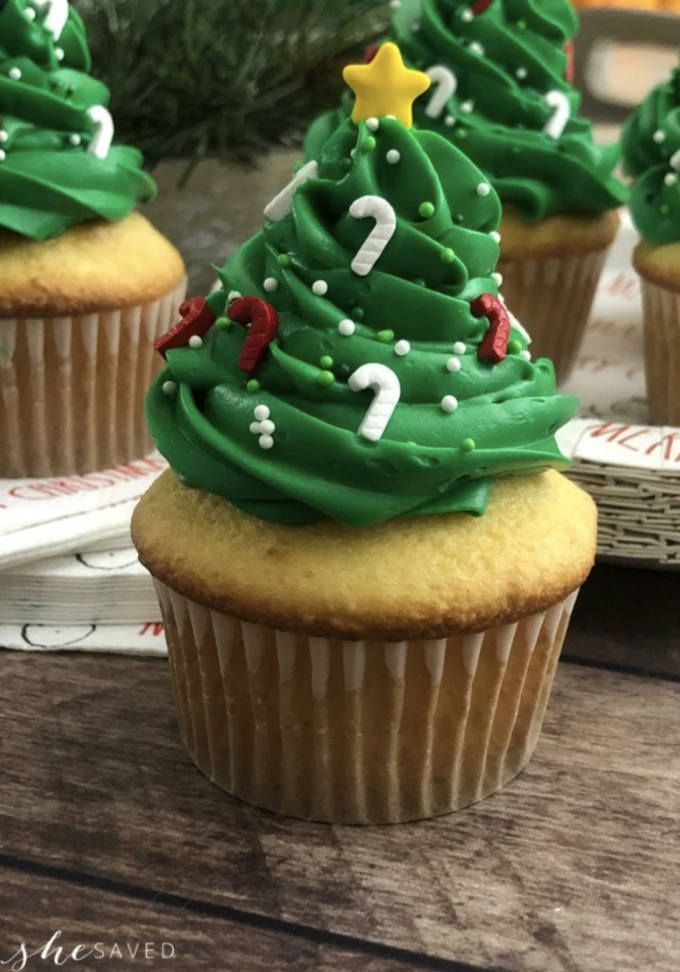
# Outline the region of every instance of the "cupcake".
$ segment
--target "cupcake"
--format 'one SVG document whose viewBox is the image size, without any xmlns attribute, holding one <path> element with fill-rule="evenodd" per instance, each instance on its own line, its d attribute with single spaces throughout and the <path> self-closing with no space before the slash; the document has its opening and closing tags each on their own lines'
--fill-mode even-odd
<svg viewBox="0 0 680 972">
<path fill-rule="evenodd" d="M 622 140 L 625 172 L 635 180 L 631 193 L 630 208 L 633 221 L 642 238 L 634 252 L 634 266 L 641 279 L 643 303 L 646 381 L 651 421 L 658 425 L 680 426 L 680 186 L 678 182 L 680 169 L 680 69 L 676 68 L 670 77 L 655 87 L 625 124 Z"/>
<path fill-rule="evenodd" d="M 144 394 L 158 366 L 153 350 L 154 340 L 168 329 L 184 296 L 185 273 L 180 254 L 140 215 L 133 212 L 137 203 L 152 200 L 156 185 L 142 169 L 142 155 L 135 149 L 112 145 L 113 129 L 106 86 L 88 76 L 91 66 L 82 20 L 64 0 L 30 5 L 24 0 L 8 0 L 0 5 L 0 477 L 16 478 L 86 472 L 115 465 L 143 455 L 153 447 L 144 419 Z"/>
<path fill-rule="evenodd" d="M 500 197 L 503 208 L 500 270 L 507 304 L 532 334 L 535 354 L 552 358 L 559 378 L 565 378 L 575 363 L 606 255 L 619 225 L 617 210 L 626 200 L 626 190 L 611 173 L 618 160 L 618 146 L 603 148 L 594 145 L 590 123 L 578 117 L 579 96 L 571 83 L 571 41 L 579 22 L 569 0 L 545 0 L 540 4 L 527 0 L 481 0 L 470 7 L 465 0 L 402 0 L 394 14 L 391 32 L 409 64 L 429 74 L 434 85 L 414 106 L 415 125 L 437 133 L 465 153 L 482 171 Z M 306 154 L 313 159 L 348 108 L 323 117 L 313 125 L 306 142 Z"/>
<path fill-rule="evenodd" d="M 472 162 L 439 135 L 411 128 L 411 101 L 430 84 L 425 74 L 405 69 L 395 45 L 386 45 L 371 65 L 348 68 L 344 76 L 357 94 L 354 112 L 331 137 L 318 159 L 302 168 L 265 210 L 264 230 L 242 246 L 220 272 L 222 290 L 192 301 L 192 314 L 157 345 L 168 363 L 149 391 L 147 412 L 152 434 L 171 467 L 140 501 L 133 519 L 133 541 L 156 583 L 166 628 L 173 685 L 182 735 L 195 764 L 219 787 L 259 807 L 307 819 L 351 823 L 398 822 L 452 812 L 497 791 L 525 766 L 536 744 L 573 602 L 594 561 L 596 516 L 592 500 L 558 472 L 568 466 L 553 436 L 578 407 L 575 398 L 555 393 L 554 369 L 548 360 L 532 361 L 523 330 L 511 321 L 497 293 L 499 198 Z"/>
</svg>

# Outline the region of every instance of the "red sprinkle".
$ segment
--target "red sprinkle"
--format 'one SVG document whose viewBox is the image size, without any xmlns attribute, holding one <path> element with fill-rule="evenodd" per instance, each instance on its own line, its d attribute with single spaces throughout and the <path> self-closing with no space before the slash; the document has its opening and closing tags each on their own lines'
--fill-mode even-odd
<svg viewBox="0 0 680 972">
<path fill-rule="evenodd" d="M 215 321 L 215 314 L 203 297 L 195 297 L 187 300 L 180 306 L 179 311 L 182 319 L 168 332 L 156 341 L 154 348 L 165 358 L 169 350 L 187 346 L 191 337 L 196 336 L 203 337 Z"/>
<path fill-rule="evenodd" d="M 244 296 L 233 301 L 229 306 L 227 312 L 229 318 L 235 322 L 250 327 L 238 361 L 239 369 L 250 374 L 256 371 L 266 355 L 270 345 L 275 338 L 279 327 L 279 316 L 273 305 L 263 299 L 252 296 Z"/>
<path fill-rule="evenodd" d="M 566 42 L 564 49 L 567 55 L 567 59 L 565 71 L 565 78 L 568 83 L 573 83 L 575 74 L 575 50 L 573 41 L 570 40 Z"/>
<path fill-rule="evenodd" d="M 478 357 L 483 360 L 489 360 L 492 364 L 500 363 L 507 356 L 507 347 L 511 331 L 510 319 L 503 304 L 497 296 L 488 293 L 481 295 L 471 302 L 471 311 L 475 317 L 487 317 L 490 325 L 489 329 L 478 351 Z"/>
<path fill-rule="evenodd" d="M 379 45 L 375 44 L 370 44 L 366 49 L 364 55 L 363 64 L 370 64 L 374 60 L 377 55 L 379 51 Z"/>
<path fill-rule="evenodd" d="M 484 12 L 491 4 L 494 0 L 476 0 L 476 2 L 472 5 L 471 9 L 474 15 L 477 16 Z"/>
</svg>

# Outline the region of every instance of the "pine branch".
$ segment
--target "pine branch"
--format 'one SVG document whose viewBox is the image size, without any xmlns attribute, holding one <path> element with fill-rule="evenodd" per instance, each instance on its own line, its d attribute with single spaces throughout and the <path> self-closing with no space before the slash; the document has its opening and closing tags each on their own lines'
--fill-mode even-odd
<svg viewBox="0 0 680 972">
<path fill-rule="evenodd" d="M 140 148 L 151 168 L 164 158 L 186 158 L 186 178 L 198 161 L 209 156 L 248 164 L 275 145 L 294 145 L 313 117 L 326 106 L 337 103 L 341 65 L 356 56 L 386 28 L 389 10 L 385 0 L 72 0 L 86 21 L 95 74 L 111 88 L 117 138 Z"/>
</svg>

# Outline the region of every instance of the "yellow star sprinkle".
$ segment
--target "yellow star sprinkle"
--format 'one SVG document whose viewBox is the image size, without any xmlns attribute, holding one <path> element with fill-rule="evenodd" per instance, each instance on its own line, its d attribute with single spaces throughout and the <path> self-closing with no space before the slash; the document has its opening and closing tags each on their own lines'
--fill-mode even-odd
<svg viewBox="0 0 680 972">
<path fill-rule="evenodd" d="M 412 105 L 415 100 L 430 87 L 431 81 L 426 74 L 405 67 L 399 48 L 394 43 L 385 43 L 371 63 L 366 65 L 354 65 L 346 67 L 343 73 L 344 80 L 357 96 L 352 116 L 354 123 L 374 117 L 378 118 L 392 115 L 410 129 L 413 123 Z"/>
</svg>

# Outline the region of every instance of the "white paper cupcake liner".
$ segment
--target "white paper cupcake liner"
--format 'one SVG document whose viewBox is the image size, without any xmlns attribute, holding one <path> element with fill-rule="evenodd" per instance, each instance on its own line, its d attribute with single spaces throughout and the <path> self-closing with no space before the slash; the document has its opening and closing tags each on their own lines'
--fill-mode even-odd
<svg viewBox="0 0 680 972">
<path fill-rule="evenodd" d="M 680 426 L 680 294 L 667 290 L 641 278 L 643 305 L 646 384 L 651 422 L 656 425 Z"/>
<path fill-rule="evenodd" d="M 49 319 L 0 319 L 0 478 L 40 477 L 87 472 L 112 467 L 147 454 L 154 448 L 144 419 L 144 400 L 151 380 L 162 363 L 153 346 L 156 339 L 177 323 L 179 306 L 186 294 L 186 280 L 178 288 L 152 303 L 119 311 Z"/>
<path fill-rule="evenodd" d="M 543 613 L 486 632 L 437 640 L 394 643 L 337 641 L 278 631 L 225 616 L 190 601 L 156 580 L 166 630 L 172 679 L 182 735 L 194 763 L 218 786 L 249 803 L 284 815 L 341 823 L 391 823 L 435 816 L 459 809 L 492 794 L 516 776 L 529 761 L 539 735 L 564 636 L 578 592 Z"/>
<path fill-rule="evenodd" d="M 501 291 L 508 307 L 532 336 L 531 352 L 534 358 L 547 357 L 553 361 L 559 379 L 564 380 L 574 367 L 592 307 L 607 253 L 603 250 L 581 256 L 528 260 L 501 261 L 498 268 L 503 277 Z"/>
</svg>

